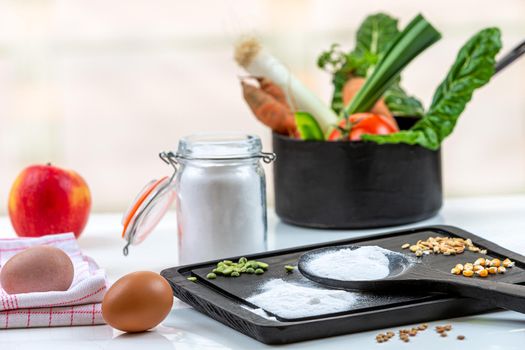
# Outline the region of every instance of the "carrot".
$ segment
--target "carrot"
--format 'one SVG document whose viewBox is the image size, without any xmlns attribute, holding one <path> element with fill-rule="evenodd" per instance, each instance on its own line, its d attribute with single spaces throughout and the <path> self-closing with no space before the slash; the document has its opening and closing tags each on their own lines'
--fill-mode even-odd
<svg viewBox="0 0 525 350">
<path fill-rule="evenodd" d="M 343 102 L 345 106 L 348 105 L 357 92 L 365 82 L 365 79 L 360 77 L 351 77 L 345 84 L 343 90 Z M 384 102 L 384 101 L 381 97 L 375 104 L 369 112 L 385 116 L 390 119 L 394 119 L 393 118 L 392 114 Z"/>
<path fill-rule="evenodd" d="M 261 89 L 273 97 L 280 103 L 287 106 L 290 110 L 290 106 L 288 104 L 287 100 L 286 95 L 282 89 L 277 85 L 271 81 L 271 80 L 264 77 L 255 77 L 255 78 L 258 82 Z"/>
<path fill-rule="evenodd" d="M 261 83 L 261 89 L 255 86 L 247 83 L 243 80 L 241 80 L 241 84 L 244 98 L 250 108 L 258 120 L 272 129 L 274 132 L 282 134 L 295 135 L 296 131 L 296 127 L 294 114 L 286 103 L 283 103 L 276 85 L 265 85 L 267 91 L 264 91 Z M 283 97 L 282 90 L 279 88 Z"/>
<path fill-rule="evenodd" d="M 293 111 L 297 111 L 307 112 L 314 116 L 323 131 L 327 131 L 333 125 L 337 123 L 338 117 L 335 112 L 312 91 L 299 80 L 293 74 L 284 63 L 280 61 L 266 50 L 256 38 L 244 37 L 236 44 L 235 48 L 234 57 L 238 64 L 244 68 L 248 73 L 254 76 L 264 76 L 282 89 L 290 104 L 293 104 Z"/>
</svg>

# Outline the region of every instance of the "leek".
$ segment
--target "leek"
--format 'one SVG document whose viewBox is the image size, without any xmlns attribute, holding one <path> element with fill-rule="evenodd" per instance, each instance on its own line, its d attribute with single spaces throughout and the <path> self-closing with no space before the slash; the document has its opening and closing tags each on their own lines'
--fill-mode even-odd
<svg viewBox="0 0 525 350">
<path fill-rule="evenodd" d="M 271 80 L 281 88 L 286 93 L 288 105 L 295 111 L 300 111 L 307 112 L 314 116 L 323 131 L 328 130 L 332 125 L 336 124 L 338 119 L 337 114 L 312 91 L 297 78 L 293 74 L 286 65 L 268 52 L 262 48 L 261 44 L 254 38 L 245 38 L 237 44 L 235 51 L 235 59 L 239 65 L 243 67 L 250 74 L 257 77 L 265 77 Z"/>
<path fill-rule="evenodd" d="M 401 71 L 417 56 L 423 51 L 441 38 L 441 34 L 421 15 L 417 15 L 400 34 L 396 38 L 387 51 L 375 67 L 373 71 L 348 105 L 343 110 L 343 115 L 347 116 L 356 113 L 369 111 L 391 85 L 399 76 Z"/>
</svg>

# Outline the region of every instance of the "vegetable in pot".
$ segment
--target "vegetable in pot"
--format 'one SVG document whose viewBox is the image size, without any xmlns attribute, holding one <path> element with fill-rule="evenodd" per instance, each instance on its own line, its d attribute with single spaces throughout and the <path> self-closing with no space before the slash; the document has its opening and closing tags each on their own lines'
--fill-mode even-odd
<svg viewBox="0 0 525 350">
<path fill-rule="evenodd" d="M 255 38 L 246 38 L 238 43 L 235 49 L 235 59 L 239 65 L 252 75 L 264 77 L 271 80 L 283 90 L 287 97 L 288 104 L 296 110 L 307 112 L 313 114 L 323 130 L 327 130 L 329 127 L 337 122 L 337 117 L 336 113 L 289 71 L 285 64 L 284 64 L 265 50 Z"/>
<path fill-rule="evenodd" d="M 474 35 L 460 50 L 452 67 L 436 91 L 428 111 L 424 114 L 421 102 L 407 94 L 400 84 L 400 72 L 417 56 L 441 37 L 440 33 L 420 15 L 416 16 L 400 34 L 397 28 L 397 20 L 384 14 L 376 14 L 367 18 L 358 30 L 356 48 L 351 53 L 343 53 L 336 44 L 318 58 L 318 66 L 333 73 L 334 92 L 331 109 L 326 106 L 291 74 L 283 64 L 260 48 L 256 41 L 244 41 L 236 50 L 236 60 L 252 74 L 259 72 L 267 78 L 257 78 L 259 87 L 242 82 L 245 99 L 257 118 L 277 132 L 299 137 L 304 140 L 324 140 L 323 133 L 330 140 L 365 140 L 381 144 L 392 143 L 403 143 L 420 146 L 436 151 L 445 138 L 452 133 L 458 118 L 471 98 L 474 90 L 486 84 L 495 72 L 495 57 L 501 47 L 500 31 L 496 28 L 487 28 Z M 397 116 L 421 117 L 409 130 L 399 131 L 392 113 Z M 267 77 L 278 80 L 274 84 Z"/>
<path fill-rule="evenodd" d="M 400 85 L 398 80 L 392 84 L 385 92 L 383 96 L 384 102 L 392 113 L 397 117 L 422 117 L 424 113 L 424 109 L 422 103 L 416 98 L 407 94 L 404 89 Z"/>
<path fill-rule="evenodd" d="M 343 91 L 343 103 L 348 104 L 359 90 L 364 83 L 365 82 L 365 78 L 358 77 L 354 77 L 347 81 L 344 86 Z M 389 109 L 385 103 L 384 99 L 380 98 L 374 105 L 369 112 L 383 115 L 393 119 L 393 116 Z"/>
<path fill-rule="evenodd" d="M 296 129 L 294 114 L 286 102 L 285 95 L 281 89 L 266 78 L 254 78 L 259 82 L 259 87 L 247 83 L 246 79 L 241 80 L 241 84 L 244 98 L 252 111 L 259 121 L 271 128 L 275 132 L 282 134 L 295 135 Z"/>
<path fill-rule="evenodd" d="M 371 134 L 384 135 L 394 133 L 400 131 L 394 119 L 379 114 L 367 113 L 356 113 L 340 121 L 337 128 L 332 131 L 328 136 L 328 140 L 333 141 L 344 140 L 357 141 L 361 140 L 363 134 Z"/>
<path fill-rule="evenodd" d="M 306 112 L 295 112 L 295 120 L 300 138 L 303 140 L 307 140 L 320 141 L 324 140 L 323 132 L 320 127 L 315 118 L 310 114 Z"/>
<path fill-rule="evenodd" d="M 387 51 L 375 67 L 373 71 L 364 84 L 354 97 L 348 106 L 343 109 L 344 114 L 349 115 L 360 112 L 368 112 L 376 102 L 392 84 L 398 80 L 401 70 L 411 61 L 424 50 L 441 38 L 440 33 L 419 14 L 409 24 L 396 38 Z"/>
<path fill-rule="evenodd" d="M 436 90 L 430 107 L 425 116 L 414 125 L 410 130 L 402 131 L 389 135 L 363 135 L 362 139 L 379 143 L 399 143 L 416 144 L 432 150 L 437 150 L 444 139 L 452 133 L 458 118 L 465 108 L 466 104 L 471 100 L 474 90 L 486 84 L 491 78 L 495 71 L 495 57 L 501 48 L 500 32 L 498 28 L 487 28 L 477 33 L 460 49 L 455 62 L 449 71 L 446 77 Z"/>
<path fill-rule="evenodd" d="M 318 59 L 318 66 L 330 72 L 333 76 L 332 82 L 334 89 L 331 106 L 334 111 L 339 113 L 350 100 L 345 99 L 344 92 L 356 78 L 366 78 L 372 73 L 373 69 L 399 34 L 397 19 L 382 13 L 373 15 L 368 16 L 357 31 L 355 49 L 348 53 L 342 52 L 337 44 L 333 44 L 329 50 L 322 53 Z M 386 104 L 388 113 L 398 116 L 419 116 L 423 114 L 423 108 L 421 102 L 415 98 L 408 95 L 401 87 L 398 80 L 385 91 L 384 102 L 381 98 L 378 103 Z"/>
</svg>

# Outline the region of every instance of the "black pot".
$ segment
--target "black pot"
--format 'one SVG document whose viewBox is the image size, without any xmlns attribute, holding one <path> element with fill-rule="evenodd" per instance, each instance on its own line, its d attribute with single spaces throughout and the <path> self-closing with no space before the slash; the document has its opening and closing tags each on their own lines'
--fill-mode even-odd
<svg viewBox="0 0 525 350">
<path fill-rule="evenodd" d="M 432 151 L 422 147 L 403 144 L 390 144 L 380 145 L 370 142 L 345 142 L 303 141 L 273 133 L 273 150 L 277 156 L 274 166 L 275 200 L 276 213 L 283 221 L 300 226 L 337 229 L 348 229 L 382 227 L 411 223 L 434 216 L 442 206 L 441 151 Z"/>
</svg>

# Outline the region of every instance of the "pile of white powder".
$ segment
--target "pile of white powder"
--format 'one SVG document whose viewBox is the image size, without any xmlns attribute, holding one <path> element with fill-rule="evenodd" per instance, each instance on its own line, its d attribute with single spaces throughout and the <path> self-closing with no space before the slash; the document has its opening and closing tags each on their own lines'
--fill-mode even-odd
<svg viewBox="0 0 525 350">
<path fill-rule="evenodd" d="M 389 263 L 388 254 L 400 254 L 377 246 L 364 246 L 356 249 L 340 249 L 321 253 L 310 258 L 307 262 L 305 268 L 313 275 L 344 281 L 361 280 L 373 280 L 385 278 L 389 275 Z"/>
<path fill-rule="evenodd" d="M 272 279 L 265 283 L 261 288 L 261 292 L 248 298 L 247 301 L 263 309 L 280 317 L 289 319 L 307 317 L 346 311 L 350 310 L 357 301 L 359 294 L 340 290 L 319 288 L 314 286 L 302 286 L 287 282 L 281 279 Z"/>
</svg>

